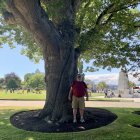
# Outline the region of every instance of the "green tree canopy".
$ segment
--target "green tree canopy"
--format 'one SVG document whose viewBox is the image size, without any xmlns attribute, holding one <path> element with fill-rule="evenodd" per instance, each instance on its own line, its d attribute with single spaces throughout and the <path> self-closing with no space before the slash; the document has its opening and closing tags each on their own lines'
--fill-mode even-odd
<svg viewBox="0 0 140 140">
<path fill-rule="evenodd" d="M 19 88 L 21 85 L 21 79 L 14 73 L 9 73 L 11 74 L 6 74 L 4 80 L 5 78 L 5 82 L 6 86 L 8 89 L 13 88 Z"/>
<path fill-rule="evenodd" d="M 4 88 L 5 86 L 5 82 L 4 78 L 0 78 L 0 88 Z"/>
<path fill-rule="evenodd" d="M 19 86 L 16 81 L 15 79 L 9 79 L 7 84 L 7 88 L 10 89 L 15 89 L 19 87 Z"/>
<path fill-rule="evenodd" d="M 24 81 L 26 86 L 26 87 L 30 88 L 34 88 L 45 89 L 45 80 L 44 79 L 45 75 L 41 73 L 37 73 L 39 72 L 29 75 L 31 74 L 28 74 L 26 74 L 25 77 L 27 77 L 27 76 L 28 75 L 28 78 L 24 80 L 26 81 Z"/>
<path fill-rule="evenodd" d="M 28 73 L 24 75 L 24 82 L 28 82 L 30 78 L 30 77 L 34 75 L 34 73 Z"/>
<path fill-rule="evenodd" d="M 108 88 L 108 84 L 107 86 L 106 82 L 102 81 L 97 84 L 97 88 L 102 90 Z"/>
<path fill-rule="evenodd" d="M 136 83 L 131 81 L 128 82 L 130 83 L 128 83 L 130 88 L 137 86 L 136 85 Z"/>
<path fill-rule="evenodd" d="M 76 33 L 75 47 L 79 48 L 82 53 L 81 58 L 85 60 L 87 63 L 92 59 L 92 63 L 91 67 L 88 67 L 88 70 L 94 70 L 95 67 L 100 67 L 109 69 L 114 68 L 126 67 L 130 69 L 136 70 L 140 65 L 139 56 L 140 58 L 140 41 L 139 43 L 140 34 L 139 30 L 140 26 L 140 12 L 137 7 L 139 3 L 139 0 L 80 0 L 70 1 L 75 7 L 75 27 L 77 34 Z M 18 44 L 23 45 L 22 53 L 29 57 L 31 59 L 37 61 L 42 57 L 42 53 L 40 49 L 33 38 L 31 34 L 22 28 L 22 26 L 14 26 L 12 21 L 8 20 L 8 12 L 4 11 L 5 2 L 2 0 L 0 2 L 1 4 L 0 9 L 1 13 L 3 12 L 7 21 L 13 25 L 7 25 L 4 21 L 3 17 L 0 15 L 0 45 L 7 43 L 12 47 L 15 41 Z M 61 13 L 64 5 L 60 0 L 52 1 L 44 0 L 40 0 L 43 9 L 47 12 L 50 20 L 53 21 L 57 29 L 61 31 L 61 27 L 57 26 L 60 21 L 58 20 L 64 20 L 61 18 L 65 18 L 64 12 L 62 17 Z"/>
</svg>

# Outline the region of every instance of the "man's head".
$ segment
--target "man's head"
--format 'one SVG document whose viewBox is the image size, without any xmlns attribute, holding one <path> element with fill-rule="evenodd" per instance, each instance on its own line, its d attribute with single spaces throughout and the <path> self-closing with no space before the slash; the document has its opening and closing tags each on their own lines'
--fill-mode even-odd
<svg viewBox="0 0 140 140">
<path fill-rule="evenodd" d="M 82 77 L 81 74 L 77 74 L 76 80 L 78 81 L 82 81 Z"/>
</svg>

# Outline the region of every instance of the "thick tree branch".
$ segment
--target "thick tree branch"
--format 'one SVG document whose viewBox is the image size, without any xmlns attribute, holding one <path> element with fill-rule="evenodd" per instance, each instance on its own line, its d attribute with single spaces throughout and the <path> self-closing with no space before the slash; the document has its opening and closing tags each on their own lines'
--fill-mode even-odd
<svg viewBox="0 0 140 140">
<path fill-rule="evenodd" d="M 72 5 L 74 13 L 75 13 L 75 15 L 78 10 L 80 6 L 81 2 L 81 0 L 71 0 Z"/>
<path fill-rule="evenodd" d="M 114 13 L 118 13 L 117 12 L 125 9 L 129 9 L 128 8 L 137 4 L 139 4 L 139 1 L 137 0 L 132 1 L 134 2 L 128 2 L 125 6 L 124 4 L 118 5 L 114 4 L 116 3 L 111 4 L 101 13 L 97 19 L 96 24 L 95 22 L 95 27 L 93 28 L 96 28 L 96 26 L 102 26 L 107 24 L 112 18 Z M 102 21 L 106 15 L 107 15 L 110 14 L 107 20 L 102 23 Z"/>
<path fill-rule="evenodd" d="M 114 15 L 114 13 L 115 13 L 122 10 L 126 9 L 139 3 L 137 2 L 139 1 L 135 0 L 132 3 L 132 1 L 127 3 L 125 6 L 124 4 L 118 5 L 114 3 L 109 5 L 109 6 L 105 8 L 99 16 L 96 21 L 95 26 L 88 31 L 83 33 L 81 36 L 80 46 L 84 46 L 83 45 L 84 42 L 81 40 L 86 40 L 83 38 L 89 38 L 87 39 L 92 41 L 92 39 L 89 39 L 92 37 L 93 39 L 95 35 L 98 34 L 98 33 L 100 30 L 101 29 L 107 24 L 110 22 Z M 83 53 L 85 51 L 84 47 L 82 47 L 80 48 Z M 107 19 L 104 22 L 104 20 L 107 15 L 109 15 Z M 135 27 L 139 27 L 139 25 L 136 26 L 135 24 Z"/>
<path fill-rule="evenodd" d="M 72 46 L 73 46 L 76 30 L 75 27 L 75 14 L 74 7 L 77 5 L 79 5 L 75 3 L 79 1 L 75 0 L 77 1 L 71 0 L 43 0 L 42 3 L 44 6 L 45 7 L 46 7 L 48 12 L 50 16 L 52 21 L 59 32 L 61 36 L 61 38 L 67 42 L 69 42 L 69 45 Z M 72 41 L 70 43 L 70 40 L 74 40 Z"/>
<path fill-rule="evenodd" d="M 47 7 L 47 11 L 50 13 L 53 23 L 57 26 L 61 24 L 62 22 L 67 21 L 73 22 L 74 20 L 74 11 L 72 6 L 74 5 L 71 5 L 75 3 L 71 2 L 74 0 L 42 0 L 43 4 Z"/>
<path fill-rule="evenodd" d="M 16 20 L 13 15 L 13 14 L 7 11 L 4 11 L 3 14 L 4 18 L 6 22 L 6 23 L 11 24 L 16 24 Z"/>
<path fill-rule="evenodd" d="M 82 23 L 84 18 L 86 14 L 86 12 L 83 13 L 81 14 L 79 23 Z M 88 0 L 84 7 L 85 12 L 86 11 L 86 9 L 90 4 L 90 0 Z"/>
<path fill-rule="evenodd" d="M 18 24 L 19 23 L 28 30 L 30 29 L 28 24 L 23 16 L 15 6 L 14 2 L 11 0 L 9 0 L 7 4 L 7 10 L 9 11 L 6 11 L 2 14 L 4 14 L 5 21 L 9 24 Z"/>
<path fill-rule="evenodd" d="M 96 21 L 95 25 L 97 25 L 101 24 L 101 22 L 105 15 L 109 13 L 108 12 L 112 9 L 114 8 L 112 7 L 116 6 L 114 4 L 110 4 L 99 16 Z"/>
<path fill-rule="evenodd" d="M 126 9 L 137 4 L 138 4 L 138 0 L 134 0 L 133 2 L 128 2 L 127 5 L 122 4 L 118 5 L 114 4 L 116 3 L 111 4 L 103 10 L 103 11 L 99 16 L 96 21 L 95 26 L 95 27 L 99 25 L 106 25 L 104 23 L 106 23 L 106 24 L 110 21 L 113 16 L 113 14 L 118 12 L 119 11 Z M 102 21 L 107 14 L 110 14 L 109 18 L 103 23 L 102 23 Z"/>
<path fill-rule="evenodd" d="M 115 13 L 122 10 L 128 9 L 128 8 L 133 6 L 137 4 L 140 4 L 140 3 L 133 3 L 135 4 L 125 5 L 120 5 L 120 7 L 119 8 L 112 11 L 109 12 L 111 13 Z"/>
<path fill-rule="evenodd" d="M 110 14 L 107 20 L 103 23 L 102 22 L 102 26 L 103 26 L 109 23 L 113 16 L 113 14 Z"/>
<path fill-rule="evenodd" d="M 16 23 L 25 27 L 28 31 L 32 33 L 34 37 L 37 42 L 37 43 L 42 44 L 47 44 L 46 47 L 49 46 L 51 46 L 48 48 L 51 48 L 50 53 L 55 53 L 56 51 L 54 50 L 58 50 L 61 45 L 60 44 L 60 37 L 58 32 L 53 25 L 53 24 L 49 19 L 46 13 L 42 8 L 39 0 L 9 0 L 7 4 L 8 6 L 8 11 L 10 11 L 10 15 L 12 15 L 12 18 L 15 19 Z"/>
<path fill-rule="evenodd" d="M 51 5 L 51 6 L 56 4 L 57 3 L 60 3 L 61 7 L 62 8 L 59 8 L 59 4 L 58 5 L 57 9 L 56 8 L 54 5 L 54 8 L 56 11 L 53 12 L 56 12 L 57 19 L 59 16 L 60 13 L 61 15 L 61 11 L 64 17 L 66 13 L 67 15 L 69 12 L 73 12 L 73 15 L 75 15 L 79 8 L 81 3 L 81 0 L 41 0 L 42 3 L 46 5 Z M 59 11 L 59 12 L 56 10 L 58 9 Z M 53 9 L 53 7 L 50 8 Z M 63 7 L 61 6 L 64 5 Z"/>
</svg>

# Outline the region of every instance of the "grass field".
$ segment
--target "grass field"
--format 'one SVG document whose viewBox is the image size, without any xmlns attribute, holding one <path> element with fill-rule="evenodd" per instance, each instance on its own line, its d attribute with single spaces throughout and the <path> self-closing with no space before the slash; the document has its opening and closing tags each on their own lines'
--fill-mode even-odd
<svg viewBox="0 0 140 140">
<path fill-rule="evenodd" d="M 7 92 L 4 90 L 2 90 L 4 91 L 0 90 L 0 99 L 1 99 L 5 100 L 3 99 L 16 100 L 45 100 L 46 98 L 46 92 L 45 90 L 41 91 L 40 95 L 39 93 L 35 93 L 31 92 L 27 93 L 27 91 L 24 91 L 24 94 L 23 91 L 18 91 L 17 93 L 17 91 L 14 93 Z M 89 95 L 89 100 L 104 101 L 122 101 L 126 99 L 122 98 L 104 98 L 104 93 L 92 93 L 90 94 Z"/>
<path fill-rule="evenodd" d="M 3 92 L 1 89 L 0 94 L 0 99 L 8 99 L 23 100 L 45 100 L 46 96 L 46 92 L 45 91 L 41 91 L 41 94 L 33 93 L 32 92 L 28 93 L 26 92 L 28 91 L 24 91 L 24 93 L 21 91 L 15 91 L 15 93 L 11 93 L 8 91 L 7 93 L 4 89 Z M 103 96 L 105 94 L 99 93 L 92 93 L 92 96 L 89 98 L 91 99 L 95 97 L 95 98 L 99 96 Z"/>
<path fill-rule="evenodd" d="M 22 100 L 45 100 L 46 96 L 46 92 L 45 91 L 41 91 L 41 95 L 40 93 L 34 93 L 30 92 L 28 94 L 26 90 L 24 93 L 21 91 L 17 91 L 19 92 L 15 91 L 15 93 L 11 93 L 8 91 L 9 92 L 4 91 L 0 91 L 0 99 L 7 99 Z"/>
<path fill-rule="evenodd" d="M 140 116 L 132 113 L 134 111 L 138 110 L 138 109 L 112 108 L 105 108 L 117 114 L 118 118 L 117 120 L 116 120 L 112 123 L 106 126 L 99 128 L 81 132 L 65 133 L 42 133 L 26 131 L 18 129 L 11 125 L 9 120 L 10 116 L 16 112 L 23 110 L 34 109 L 32 108 L 23 108 L 5 107 L 0 107 L 0 140 L 140 140 L 140 128 L 137 128 L 130 126 L 135 123 L 140 124 Z"/>
</svg>

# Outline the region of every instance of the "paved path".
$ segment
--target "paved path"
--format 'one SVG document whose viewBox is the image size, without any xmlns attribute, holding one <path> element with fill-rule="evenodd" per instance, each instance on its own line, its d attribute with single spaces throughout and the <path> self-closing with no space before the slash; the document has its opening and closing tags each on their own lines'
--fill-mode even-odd
<svg viewBox="0 0 140 140">
<path fill-rule="evenodd" d="M 86 107 L 112 107 L 127 108 L 140 108 L 140 102 L 117 102 L 103 101 L 89 101 L 87 102 L 86 103 Z"/>
<path fill-rule="evenodd" d="M 114 102 L 106 101 L 86 101 L 86 107 L 117 107 L 132 108 L 140 108 L 140 103 L 138 99 L 138 102 L 116 102 L 112 101 Z M 5 100 L 0 100 L 0 106 L 12 106 L 27 107 L 43 107 L 45 102 L 43 101 L 21 101 Z"/>
</svg>

